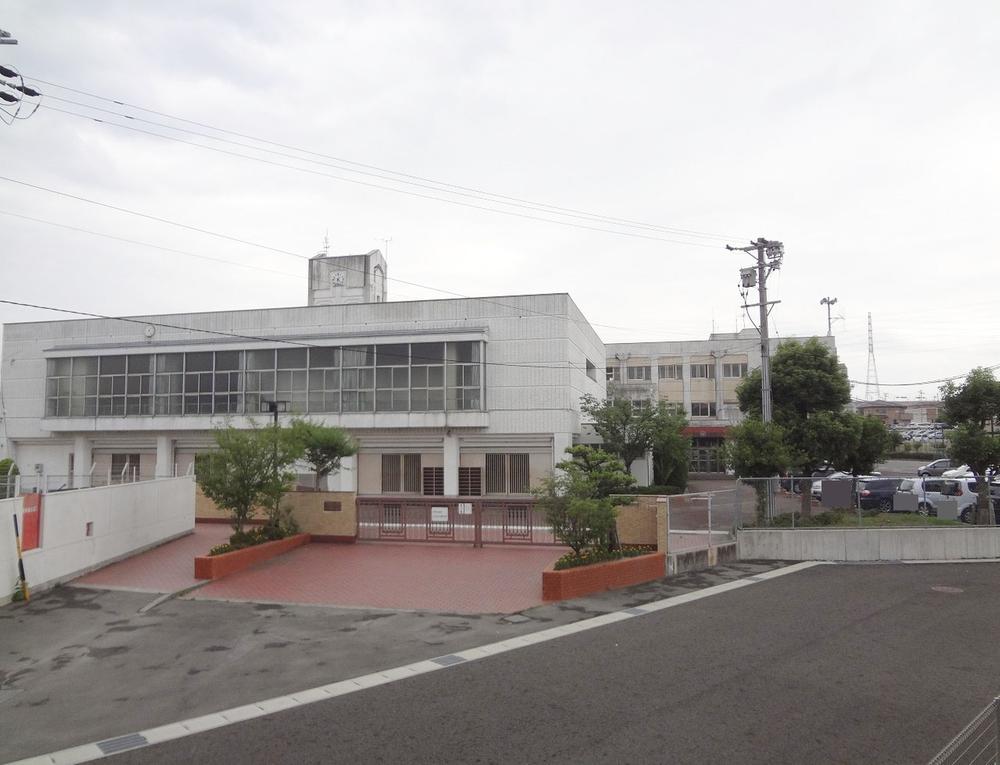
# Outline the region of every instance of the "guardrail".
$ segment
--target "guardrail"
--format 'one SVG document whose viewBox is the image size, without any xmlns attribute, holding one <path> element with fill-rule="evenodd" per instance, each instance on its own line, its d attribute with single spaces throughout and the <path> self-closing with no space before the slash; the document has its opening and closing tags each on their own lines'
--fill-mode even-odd
<svg viewBox="0 0 1000 765">
<path fill-rule="evenodd" d="M 930 761 L 928 765 L 994 765 L 1000 758 L 1000 697 L 997 697 L 984 709 L 951 741 Z"/>
</svg>

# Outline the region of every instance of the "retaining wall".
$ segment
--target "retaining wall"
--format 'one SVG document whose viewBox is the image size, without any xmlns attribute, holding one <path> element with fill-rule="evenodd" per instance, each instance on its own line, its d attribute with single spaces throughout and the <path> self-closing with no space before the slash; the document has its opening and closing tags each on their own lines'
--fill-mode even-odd
<svg viewBox="0 0 1000 765">
<path fill-rule="evenodd" d="M 49 493 L 42 496 L 40 548 L 23 553 L 27 581 L 32 592 L 42 590 L 97 568 L 194 531 L 195 486 L 193 477 L 177 477 L 110 486 Z M 17 581 L 17 556 L 11 516 L 16 513 L 21 524 L 22 498 L 0 501 L 0 603 L 8 603 Z"/>
<path fill-rule="evenodd" d="M 796 529 L 750 529 L 737 531 L 738 558 L 746 560 L 785 560 L 872 561 L 1000 559 L 1000 527 L 957 527 L 897 528 L 818 528 Z"/>
</svg>

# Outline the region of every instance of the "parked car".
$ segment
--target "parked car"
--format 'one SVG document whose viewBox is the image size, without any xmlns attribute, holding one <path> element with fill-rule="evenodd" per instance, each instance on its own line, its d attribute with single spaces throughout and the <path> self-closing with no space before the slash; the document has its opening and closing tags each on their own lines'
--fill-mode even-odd
<svg viewBox="0 0 1000 765">
<path fill-rule="evenodd" d="M 883 512 L 892 512 L 894 505 L 893 499 L 900 484 L 900 479 L 874 478 L 859 480 L 858 487 L 858 502 L 861 509 L 877 509 Z"/>
<path fill-rule="evenodd" d="M 943 458 L 931 462 L 925 465 L 918 467 L 917 471 L 917 475 L 922 477 L 931 476 L 941 476 L 947 470 L 955 468 L 960 466 L 960 464 L 948 458 Z"/>
<path fill-rule="evenodd" d="M 949 478 L 976 477 L 976 475 L 967 464 L 962 464 L 957 467 L 944 471 L 941 475 L 945 478 Z"/>
<path fill-rule="evenodd" d="M 945 498 L 957 500 L 959 517 L 964 522 L 970 522 L 978 501 L 975 479 L 948 479 L 937 477 L 925 477 L 914 479 L 902 479 L 897 492 L 915 494 L 918 499 L 918 512 L 936 516 L 939 503 Z"/>
<path fill-rule="evenodd" d="M 813 499 L 822 500 L 822 484 L 824 480 L 837 480 L 852 479 L 851 474 L 840 471 L 833 471 L 812 482 L 811 492 Z M 812 474 L 815 478 L 816 473 Z"/>
</svg>

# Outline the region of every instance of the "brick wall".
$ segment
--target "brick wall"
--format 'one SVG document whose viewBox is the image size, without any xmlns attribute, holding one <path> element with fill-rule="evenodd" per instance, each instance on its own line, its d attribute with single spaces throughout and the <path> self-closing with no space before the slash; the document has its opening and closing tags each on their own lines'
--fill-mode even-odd
<svg viewBox="0 0 1000 765">
<path fill-rule="evenodd" d="M 617 507 L 617 528 L 619 539 L 622 544 L 634 544 L 653 545 L 657 544 L 657 505 L 655 496 L 637 496 L 634 503 Z"/>
<path fill-rule="evenodd" d="M 312 535 L 315 541 L 353 541 L 357 534 L 357 519 L 356 494 L 352 492 L 297 492 L 287 492 L 281 503 L 291 508 L 293 517 L 298 523 L 301 531 Z M 223 511 L 197 488 L 195 500 L 195 517 L 199 520 L 227 520 L 231 517 L 228 511 Z M 257 508 L 253 517 L 258 521 L 266 517 L 266 512 L 261 508 Z M 340 510 L 333 511 L 323 509 L 330 502 L 339 504 Z"/>
<path fill-rule="evenodd" d="M 663 552 L 558 571 L 548 569 L 543 572 L 543 600 L 548 601 L 569 599 L 607 590 L 621 588 L 662 578 L 666 575 L 666 561 Z"/>
</svg>

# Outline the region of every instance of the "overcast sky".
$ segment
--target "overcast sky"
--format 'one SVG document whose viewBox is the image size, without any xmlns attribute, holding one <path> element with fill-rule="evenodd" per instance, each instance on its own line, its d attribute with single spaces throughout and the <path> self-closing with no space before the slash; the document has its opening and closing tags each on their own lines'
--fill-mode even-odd
<svg viewBox="0 0 1000 765">
<path fill-rule="evenodd" d="M 294 159 L 203 138 L 48 98 L 30 119 L 0 126 L 0 175 L 297 253 L 315 255 L 327 230 L 334 255 L 389 246 L 389 299 L 441 298 L 431 287 L 467 296 L 568 291 L 606 342 L 694 339 L 743 327 L 738 271 L 750 258 L 723 248 L 761 235 L 785 242 L 785 266 L 771 278 L 772 328 L 781 336 L 826 333 L 825 296 L 834 297 L 836 344 L 853 380 L 866 380 L 868 311 L 872 314 L 879 379 L 884 383 L 930 380 L 1000 363 L 995 321 L 1000 270 L 996 223 L 1000 201 L 1000 3 L 983 2 L 314 2 L 0 2 L 0 25 L 20 41 L 0 48 L 0 63 L 15 66 L 45 94 L 245 143 L 235 137 L 73 93 L 40 80 L 337 158 L 483 191 L 660 227 L 629 228 L 476 198 L 348 172 L 343 163 L 257 143 Z M 305 262 L 0 180 L 0 298 L 117 315 L 296 305 L 306 302 Z M 251 266 L 244 268 L 156 250 L 13 217 L 9 212 Z M 300 168 L 274 166 L 87 120 L 44 107 L 87 113 L 144 130 Z M 0 322 L 58 318 L 50 313 L 0 305 Z M 883 388 L 883 396 L 935 396 L 937 386 Z M 344 177 L 407 191 L 411 195 L 347 182 Z M 492 209 L 485 210 L 419 197 L 414 192 Z"/>
</svg>

